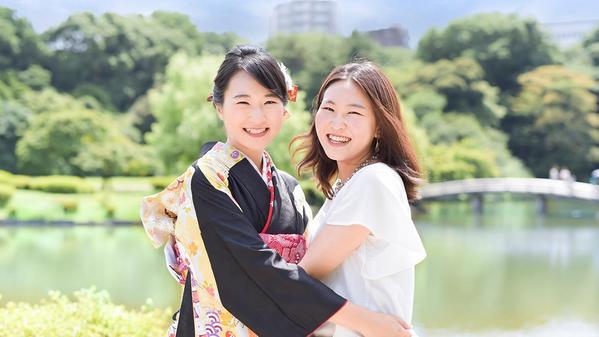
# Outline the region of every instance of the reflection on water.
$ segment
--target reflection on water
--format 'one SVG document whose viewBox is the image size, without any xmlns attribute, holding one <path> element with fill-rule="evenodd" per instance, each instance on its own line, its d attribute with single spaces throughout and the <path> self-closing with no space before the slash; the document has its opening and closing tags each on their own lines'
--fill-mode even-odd
<svg viewBox="0 0 599 337">
<path fill-rule="evenodd" d="M 516 330 L 494 330 L 474 332 L 469 332 L 458 330 L 448 330 L 444 329 L 434 330 L 426 330 L 426 332 L 417 331 L 421 337 L 511 337 L 595 337 L 599 336 L 599 324 L 575 320 L 564 320 L 562 321 L 551 321 L 545 324 L 538 326 Z"/>
<path fill-rule="evenodd" d="M 497 201 L 485 203 L 484 215 L 472 215 L 469 202 L 428 204 L 429 213 L 416 216 L 416 221 L 428 253 L 427 259 L 417 266 L 414 322 L 421 337 L 447 337 L 470 336 L 492 337 L 541 336 L 545 337 L 572 336 L 599 336 L 599 218 L 595 217 L 599 209 L 596 204 L 551 201 L 548 206 L 550 213 L 539 221 L 534 200 Z M 78 289 L 94 285 L 100 289 L 107 289 L 116 303 L 139 308 L 150 297 L 158 307 L 178 307 L 180 289 L 165 269 L 161 250 L 154 250 L 141 227 L 110 228 L 80 227 L 72 228 L 31 228 L 0 228 L 0 292 L 3 296 L 2 301 L 18 301 L 37 302 L 53 289 L 69 294 Z"/>
<path fill-rule="evenodd" d="M 35 303 L 41 298 L 46 298 L 48 291 L 55 290 L 70 295 L 76 290 L 93 286 L 108 290 L 114 302 L 132 307 L 139 307 L 150 297 L 156 306 L 163 307 L 178 305 L 179 288 L 165 268 L 162 251 L 153 248 L 141 227 L 123 227 L 117 228 L 95 227 L 76 227 L 72 228 L 56 227 L 0 228 L 0 292 L 3 296 L 2 301 L 23 301 Z"/>
<path fill-rule="evenodd" d="M 428 252 L 428 258 L 417 267 L 415 310 L 415 324 L 421 327 L 419 331 L 421 336 L 546 336 L 599 336 L 599 220 L 595 214 L 599 209 L 595 203 L 550 202 L 549 213 L 543 218 L 537 217 L 534 200 L 486 202 L 484 215 L 473 215 L 467 202 L 429 204 L 429 213 L 417 216 L 416 222 Z M 586 217 L 568 217 L 573 211 Z"/>
</svg>

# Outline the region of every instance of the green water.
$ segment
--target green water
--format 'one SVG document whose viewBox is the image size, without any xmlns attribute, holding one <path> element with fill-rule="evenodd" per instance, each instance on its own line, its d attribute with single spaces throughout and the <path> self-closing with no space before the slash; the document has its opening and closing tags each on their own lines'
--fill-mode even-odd
<svg viewBox="0 0 599 337">
<path fill-rule="evenodd" d="M 428 213 L 416 215 L 416 222 L 428 253 L 426 260 L 417 266 L 414 322 L 421 337 L 494 336 L 508 337 L 525 336 L 599 336 L 599 204 L 565 201 L 549 201 L 549 215 L 538 217 L 534 200 L 518 200 L 488 199 L 482 216 L 472 215 L 469 202 L 449 202 L 428 204 Z M 178 307 L 180 289 L 165 269 L 162 251 L 152 248 L 141 227 L 107 228 L 103 227 L 31 228 L 0 228 L 0 292 L 3 296 L 2 303 L 9 301 L 37 302 L 53 289 L 69 294 L 83 287 L 95 286 L 109 291 L 114 302 L 137 308 L 151 298 L 156 307 Z"/>
</svg>

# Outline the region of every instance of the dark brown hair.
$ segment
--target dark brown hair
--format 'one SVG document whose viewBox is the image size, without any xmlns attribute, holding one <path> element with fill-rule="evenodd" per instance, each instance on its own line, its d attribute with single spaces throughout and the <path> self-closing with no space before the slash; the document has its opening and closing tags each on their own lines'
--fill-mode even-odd
<svg viewBox="0 0 599 337">
<path fill-rule="evenodd" d="M 334 68 L 324 81 L 313 103 L 312 110 L 314 116 L 317 112 L 322 102 L 325 91 L 333 83 L 338 81 L 351 80 L 361 89 L 371 102 L 374 111 L 378 134 L 378 149 L 375 154 L 377 138 L 373 139 L 372 148 L 372 154 L 376 155 L 377 160 L 393 168 L 400 176 L 403 181 L 409 201 L 415 201 L 418 197 L 417 187 L 421 182 L 421 173 L 414 149 L 410 141 L 404 125 L 399 101 L 395 90 L 389 78 L 374 64 L 370 62 L 359 62 L 347 64 Z M 292 146 L 299 141 L 299 146 L 293 150 L 294 157 L 299 151 L 305 154 L 304 158 L 300 161 L 297 167 L 298 173 L 307 170 L 311 170 L 317 180 L 319 189 L 324 193 L 327 198 L 332 199 L 332 181 L 338 171 L 336 161 L 328 158 L 318 139 L 314 119 L 308 133 L 294 137 L 290 145 Z"/>
<path fill-rule="evenodd" d="M 288 98 L 285 76 L 276 60 L 265 50 L 259 47 L 251 45 L 238 45 L 227 52 L 224 60 L 220 66 L 214 81 L 213 93 L 208 97 L 208 101 L 212 101 L 215 104 L 222 104 L 224 99 L 224 93 L 228 85 L 230 80 L 237 72 L 242 70 L 247 72 L 257 81 L 272 92 L 286 105 Z"/>
</svg>

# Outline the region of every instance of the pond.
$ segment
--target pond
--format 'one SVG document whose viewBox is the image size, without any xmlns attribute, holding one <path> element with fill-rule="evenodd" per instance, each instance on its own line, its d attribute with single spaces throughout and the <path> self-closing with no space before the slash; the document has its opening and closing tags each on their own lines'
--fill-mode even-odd
<svg viewBox="0 0 599 337">
<path fill-rule="evenodd" d="M 599 209 L 597 203 L 551 200 L 548 206 L 549 214 L 544 217 L 537 216 L 535 201 L 527 199 L 513 200 L 488 200 L 482 215 L 472 214 L 469 203 L 464 201 L 428 203 L 428 213 L 416 215 L 416 222 L 428 253 L 426 260 L 417 266 L 414 323 L 420 336 L 443 337 L 472 336 L 599 336 Z M 162 251 L 153 249 L 141 226 L 123 227 L 0 227 L 0 292 L 3 296 L 2 301 L 23 301 L 35 303 L 46 297 L 49 290 L 58 290 L 69 295 L 80 288 L 93 286 L 108 290 L 114 302 L 137 308 L 150 298 L 155 306 L 177 308 L 181 290 L 165 269 Z"/>
</svg>

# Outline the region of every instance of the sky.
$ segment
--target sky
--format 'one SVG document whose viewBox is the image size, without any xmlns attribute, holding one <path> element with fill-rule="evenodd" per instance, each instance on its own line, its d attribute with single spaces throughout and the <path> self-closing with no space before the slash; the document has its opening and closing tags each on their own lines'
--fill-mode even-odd
<svg viewBox="0 0 599 337">
<path fill-rule="evenodd" d="M 425 32 L 434 27 L 441 28 L 453 20 L 474 13 L 489 12 L 516 13 L 525 17 L 533 17 L 542 23 L 571 22 L 587 22 L 574 28 L 587 30 L 599 24 L 599 1 L 587 0 L 531 0 L 527 1 L 511 0 L 496 1 L 482 0 L 400 0 L 396 1 L 372 0 L 338 0 L 338 31 L 343 35 L 348 35 L 355 29 L 362 31 L 385 28 L 398 24 L 408 30 L 410 37 L 410 44 L 413 48 L 419 39 Z M 50 0 L 0 0 L 0 5 L 16 10 L 17 16 L 25 17 L 31 22 L 36 31 L 40 32 L 57 25 L 74 13 L 86 11 L 98 14 L 106 12 L 113 12 L 121 14 L 141 14 L 148 15 L 157 10 L 175 11 L 188 15 L 200 31 L 225 32 L 234 32 L 254 43 L 262 43 L 268 38 L 270 18 L 276 5 L 288 0 L 248 0 L 242 1 L 220 0 L 88 0 L 84 1 Z M 560 25 L 567 30 L 569 25 Z"/>
</svg>

